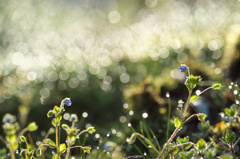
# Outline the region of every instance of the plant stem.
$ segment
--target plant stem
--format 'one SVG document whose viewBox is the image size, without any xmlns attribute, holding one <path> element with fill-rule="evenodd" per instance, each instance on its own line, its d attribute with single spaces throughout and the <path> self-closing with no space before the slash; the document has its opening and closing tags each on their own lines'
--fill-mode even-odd
<svg viewBox="0 0 240 159">
<path fill-rule="evenodd" d="M 167 143 L 162 150 L 159 156 L 159 158 L 161 158 L 168 145 L 173 139 L 176 135 L 179 129 L 179 127 L 177 127 L 174 131 L 170 138 L 169 139 Z"/>
<path fill-rule="evenodd" d="M 8 143 L 0 134 L 0 140 L 2 140 L 7 146 Z"/>
<path fill-rule="evenodd" d="M 193 117 L 196 116 L 200 115 L 198 114 L 194 114 L 192 115 L 186 119 L 183 123 L 184 124 L 185 123 Z"/>
<path fill-rule="evenodd" d="M 17 138 L 17 144 L 19 142 L 20 138 L 24 133 L 28 131 L 28 127 L 27 127 L 23 129 L 19 134 Z"/>
<path fill-rule="evenodd" d="M 159 155 L 161 154 L 159 152 L 154 145 L 153 146 L 152 142 L 139 133 L 135 132 L 137 133 L 133 133 L 141 137 L 142 138 L 147 141 L 147 143 L 151 145 L 158 154 Z"/>
<path fill-rule="evenodd" d="M 174 131 L 173 133 L 167 142 L 167 143 L 163 149 L 162 150 L 160 156 L 159 154 L 159 158 L 161 158 L 168 145 L 173 139 L 176 135 L 179 129 L 179 127 L 177 127 Z M 186 105 L 184 111 L 183 115 L 181 120 L 184 121 L 184 117 L 189 105 L 191 95 L 192 91 L 191 89 L 189 92 L 189 94 Z M 193 116 L 191 116 L 186 120 L 188 120 Z"/>
<path fill-rule="evenodd" d="M 10 149 L 11 159 L 15 159 L 15 155 L 14 150 Z"/>
<path fill-rule="evenodd" d="M 57 124 L 59 123 L 57 123 L 55 128 L 56 140 L 56 144 L 57 154 L 57 158 L 59 158 L 59 154 L 58 145 L 59 140 L 58 142 L 58 128 Z"/>
<path fill-rule="evenodd" d="M 185 114 L 188 108 L 190 101 L 192 90 L 191 91 L 190 89 L 189 94 L 186 105 L 184 111 L 183 115 L 182 116 L 181 120 L 184 121 Z"/>
<path fill-rule="evenodd" d="M 166 137 L 166 141 L 167 143 L 169 132 L 170 118 L 171 111 L 171 108 L 170 95 L 168 98 L 168 121 L 167 130 Z"/>
<path fill-rule="evenodd" d="M 212 86 L 213 87 L 209 87 L 204 90 L 199 94 L 197 95 L 199 96 L 206 91 L 214 87 Z"/>
<path fill-rule="evenodd" d="M 87 130 L 83 130 L 83 131 L 79 133 L 76 137 L 76 138 L 82 134 L 82 133 L 87 132 Z"/>
<path fill-rule="evenodd" d="M 68 159 L 69 157 L 70 148 L 70 144 L 68 144 L 67 152 L 66 155 L 65 159 Z"/>
<path fill-rule="evenodd" d="M 180 144 L 170 147 L 171 148 L 172 148 L 184 145 L 188 144 L 197 145 L 195 143 L 191 142 L 188 142 Z"/>
</svg>

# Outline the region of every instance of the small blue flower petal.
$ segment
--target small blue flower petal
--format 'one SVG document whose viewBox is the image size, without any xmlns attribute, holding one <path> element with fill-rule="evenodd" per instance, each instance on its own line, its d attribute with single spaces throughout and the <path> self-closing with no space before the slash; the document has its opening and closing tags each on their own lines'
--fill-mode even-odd
<svg viewBox="0 0 240 159">
<path fill-rule="evenodd" d="M 6 118 L 5 120 L 8 124 L 9 123 L 11 119 L 10 118 Z"/>
<path fill-rule="evenodd" d="M 70 106 L 72 105 L 72 103 L 70 99 L 67 99 L 64 101 L 65 105 Z"/>
<path fill-rule="evenodd" d="M 186 65 L 182 65 L 179 70 L 179 71 L 183 72 L 187 70 L 187 66 Z"/>
<path fill-rule="evenodd" d="M 109 145 L 108 144 L 104 144 L 104 148 L 105 150 L 109 149 Z"/>
<path fill-rule="evenodd" d="M 73 121 L 77 118 L 74 116 L 72 116 L 71 119 Z"/>
</svg>

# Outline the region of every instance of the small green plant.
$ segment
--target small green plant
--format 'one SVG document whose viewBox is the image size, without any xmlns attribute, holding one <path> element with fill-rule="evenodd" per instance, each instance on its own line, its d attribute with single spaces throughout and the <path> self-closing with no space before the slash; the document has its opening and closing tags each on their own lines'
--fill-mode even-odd
<svg viewBox="0 0 240 159">
<path fill-rule="evenodd" d="M 80 130 L 75 127 L 75 123 L 78 122 L 78 118 L 76 114 L 72 114 L 69 119 L 70 122 L 72 122 L 72 124 L 70 128 L 67 124 L 63 124 L 61 125 L 62 115 L 65 110 L 64 105 L 71 106 L 72 104 L 70 98 L 66 98 L 61 102 L 60 107 L 56 106 L 54 106 L 54 109 L 49 111 L 47 114 L 48 118 L 52 117 L 54 114 L 54 117 L 52 121 L 52 124 L 55 128 L 55 142 L 49 139 L 47 139 L 46 138 L 45 143 L 41 143 L 39 146 L 37 156 L 41 157 L 40 156 L 43 154 L 41 153 L 45 148 L 47 146 L 53 149 L 56 149 L 56 151 L 57 152 L 53 153 L 53 159 L 57 159 L 61 158 L 61 154 L 65 153 L 66 151 L 66 157 L 64 158 L 68 159 L 69 157 L 70 149 L 79 147 L 83 149 L 85 153 L 90 153 L 91 148 L 90 147 L 76 146 L 71 146 L 74 145 L 76 140 L 82 133 L 87 132 L 92 134 L 95 130 L 94 127 L 90 127 L 83 131 L 79 132 Z M 64 130 L 66 131 L 67 135 L 66 144 L 64 143 L 60 143 L 60 132 L 59 130 L 60 124 Z"/>
<path fill-rule="evenodd" d="M 28 144 L 27 139 L 23 134 L 27 131 L 35 131 L 38 127 L 35 122 L 32 122 L 17 135 L 17 133 L 20 128 L 18 122 L 14 121 L 17 119 L 12 115 L 7 113 L 3 118 L 3 128 L 6 134 L 5 140 L 1 135 L 0 138 L 6 145 L 9 149 L 12 159 L 15 159 L 15 151 L 19 149 L 19 142 L 25 143 L 27 148 L 20 148 L 20 156 L 24 158 L 29 159 L 35 158 L 34 155 L 38 157 L 44 157 L 44 151 L 49 147 L 56 150 L 56 151 L 52 153 L 52 159 L 60 159 L 62 154 L 66 152 L 66 159 L 69 159 L 70 155 L 70 149 L 75 148 L 81 148 L 85 152 L 89 154 L 91 149 L 90 147 L 77 145 L 73 146 L 75 142 L 79 137 L 79 136 L 85 132 L 87 132 L 91 134 L 95 132 L 94 127 L 89 127 L 85 130 L 81 131 L 75 127 L 75 123 L 78 122 L 78 118 L 76 114 L 72 114 L 68 120 L 73 123 L 70 128 L 66 123 L 61 125 L 62 115 L 65 110 L 64 105 L 71 106 L 72 102 L 71 102 L 70 98 L 66 98 L 61 102 L 60 107 L 56 106 L 46 114 L 49 119 L 53 115 L 52 125 L 56 128 L 50 128 L 48 132 L 41 143 L 40 141 L 36 150 L 33 145 Z M 66 131 L 67 135 L 66 143 L 60 143 L 60 124 L 65 131 Z M 6 149 L 0 149 L 0 155 L 3 156 L 7 153 Z M 55 142 L 48 138 L 50 134 L 55 134 Z"/>
<path fill-rule="evenodd" d="M 213 143 L 206 143 L 204 139 L 201 138 L 196 144 L 190 141 L 188 136 L 183 138 L 178 137 L 176 142 L 173 142 L 173 140 L 179 131 L 183 128 L 184 124 L 194 117 L 197 117 L 200 122 L 204 124 L 201 125 L 207 125 L 207 122 L 205 122 L 206 114 L 200 113 L 191 115 L 187 118 L 187 111 L 190 103 L 191 103 L 198 99 L 201 94 L 210 89 L 215 89 L 217 90 L 222 88 L 221 84 L 218 83 L 214 84 L 196 95 L 192 95 L 193 90 L 198 84 L 202 79 L 200 76 L 195 76 L 190 73 L 189 67 L 184 64 L 178 69 L 182 72 L 188 71 L 188 75 L 185 84 L 188 90 L 189 94 L 184 108 L 183 106 L 183 102 L 179 100 L 178 110 L 179 116 L 174 119 L 174 123 L 175 129 L 170 137 L 167 141 L 163 146 L 163 148 L 160 146 L 153 132 L 152 133 L 154 138 L 158 145 L 158 150 L 154 145 L 149 139 L 145 137 L 143 133 L 142 134 L 135 132 L 132 135 L 129 140 L 129 144 L 133 144 L 138 137 L 142 143 L 151 150 L 153 154 L 155 154 L 157 158 L 173 158 L 186 159 L 194 157 L 192 156 L 198 157 L 202 157 L 207 156 L 205 157 L 209 159 L 214 158 L 216 154 L 215 149 L 210 148 Z M 227 144 L 231 147 L 231 146 L 235 140 L 231 138 L 231 142 Z M 169 127 L 167 130 L 167 134 L 168 136 Z M 169 116 L 168 118 L 168 125 L 169 123 Z"/>
<path fill-rule="evenodd" d="M 19 146 L 19 142 L 22 138 L 22 136 L 25 132 L 30 131 L 36 131 L 38 127 L 35 122 L 30 123 L 26 128 L 22 129 L 20 133 L 17 136 L 17 133 L 20 128 L 19 124 L 20 123 L 16 122 L 16 118 L 12 115 L 7 113 L 7 114 L 4 115 L 3 120 L 3 129 L 6 135 L 5 139 L 1 136 L 0 135 L 0 139 L 5 143 L 8 148 L 10 152 L 11 156 L 12 159 L 15 159 L 15 152 L 18 148 Z"/>
</svg>

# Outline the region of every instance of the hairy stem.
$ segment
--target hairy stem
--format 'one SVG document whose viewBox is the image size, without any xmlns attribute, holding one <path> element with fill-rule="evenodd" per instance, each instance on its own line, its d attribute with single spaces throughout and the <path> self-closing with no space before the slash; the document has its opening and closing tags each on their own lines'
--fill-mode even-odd
<svg viewBox="0 0 240 159">
<path fill-rule="evenodd" d="M 70 148 L 70 144 L 68 144 L 67 152 L 66 155 L 65 159 L 68 159 L 69 157 Z"/>
<path fill-rule="evenodd" d="M 184 118 L 187 110 L 190 103 L 190 101 L 192 90 L 190 90 L 189 93 L 186 105 L 184 111 L 183 115 L 182 116 L 181 120 L 184 121 Z"/>
<path fill-rule="evenodd" d="M 188 144 L 197 145 L 195 143 L 191 142 L 188 142 L 180 144 L 170 147 L 171 148 L 172 148 L 185 145 Z"/>
<path fill-rule="evenodd" d="M 7 146 L 8 143 L 0 134 L 0 140 L 2 140 Z"/>
<path fill-rule="evenodd" d="M 83 130 L 83 131 L 79 133 L 76 137 L 76 138 L 79 137 L 82 133 L 87 132 L 87 130 Z"/>
<path fill-rule="evenodd" d="M 168 145 L 173 139 L 176 135 L 179 129 L 179 127 L 177 127 L 174 131 L 170 138 L 169 139 L 167 143 L 162 150 L 159 156 L 159 158 L 161 158 Z"/>
<path fill-rule="evenodd" d="M 28 127 L 27 127 L 23 129 L 19 134 L 17 138 L 17 144 L 19 142 L 20 138 L 24 133 L 28 131 Z"/>
<path fill-rule="evenodd" d="M 57 154 L 57 158 L 59 158 L 59 154 L 58 143 L 59 142 L 58 139 L 58 128 L 57 123 L 55 128 L 56 140 L 56 144 Z"/>
<path fill-rule="evenodd" d="M 15 159 L 15 151 L 11 149 L 10 148 L 11 159 Z"/>
<path fill-rule="evenodd" d="M 169 105 L 168 110 L 168 121 L 167 130 L 166 137 L 166 141 L 167 143 L 169 132 L 170 118 L 171 111 L 171 107 L 170 96 L 168 98 L 168 107 Z"/>
</svg>

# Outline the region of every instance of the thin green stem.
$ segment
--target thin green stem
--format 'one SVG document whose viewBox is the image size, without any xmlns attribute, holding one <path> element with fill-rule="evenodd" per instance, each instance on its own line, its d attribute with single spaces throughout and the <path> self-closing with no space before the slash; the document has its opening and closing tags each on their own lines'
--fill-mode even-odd
<svg viewBox="0 0 240 159">
<path fill-rule="evenodd" d="M 170 118 L 171 111 L 171 107 L 170 96 L 166 98 L 168 98 L 168 121 L 167 130 L 166 137 L 166 141 L 167 143 L 169 132 Z"/>
<path fill-rule="evenodd" d="M 97 156 L 100 158 L 101 158 L 101 154 L 102 155 L 108 150 L 104 150 Z"/>
<path fill-rule="evenodd" d="M 19 142 L 20 138 L 24 133 L 28 131 L 28 127 L 27 127 L 23 129 L 19 134 L 17 138 L 17 144 Z"/>
<path fill-rule="evenodd" d="M 186 105 L 185 106 L 184 112 L 182 116 L 181 120 L 184 121 L 185 114 L 188 108 L 190 101 L 192 90 L 190 90 L 189 93 Z"/>
<path fill-rule="evenodd" d="M 199 96 L 206 91 L 214 87 L 212 86 L 213 87 L 209 87 L 204 90 L 199 94 L 197 95 Z"/>
<path fill-rule="evenodd" d="M 143 139 L 147 141 L 147 143 L 151 145 L 158 154 L 159 155 L 161 154 L 159 152 L 154 145 L 153 146 L 152 142 L 139 133 L 135 132 L 134 134 L 139 136 Z"/>
<path fill-rule="evenodd" d="M 57 124 L 59 123 L 56 123 L 55 131 L 56 139 L 56 144 L 57 154 L 57 158 L 59 158 L 59 154 L 58 143 L 59 142 L 58 139 L 58 128 Z"/>
<path fill-rule="evenodd" d="M 8 143 L 0 134 L 0 140 L 2 140 L 7 146 Z"/>
<path fill-rule="evenodd" d="M 185 143 L 180 144 L 170 147 L 171 148 L 172 148 L 185 145 L 187 144 L 191 144 L 196 146 L 196 144 L 192 142 L 187 142 Z"/>
<path fill-rule="evenodd" d="M 81 146 L 72 146 L 74 147 L 70 147 L 70 149 L 79 147 L 83 149 L 85 147 Z"/>
<path fill-rule="evenodd" d="M 87 132 L 87 128 L 86 130 L 84 130 L 77 135 L 76 138 L 78 137 L 85 132 Z"/>
<path fill-rule="evenodd" d="M 161 158 L 164 152 L 169 144 L 173 139 L 176 135 L 179 129 L 179 127 L 177 127 L 174 131 L 173 133 L 167 142 L 167 143 L 162 150 L 159 156 L 159 158 Z"/>
<path fill-rule="evenodd" d="M 185 123 L 193 117 L 196 116 L 200 115 L 198 114 L 194 114 L 192 115 L 186 119 L 183 123 L 184 124 Z"/>
<path fill-rule="evenodd" d="M 53 145 L 45 144 L 40 144 L 39 147 L 40 149 L 40 146 L 51 146 Z M 55 145 L 55 147 L 56 147 L 56 146 Z"/>
<path fill-rule="evenodd" d="M 187 67 L 188 71 L 188 77 L 190 77 L 190 71 L 189 67 Z"/>
</svg>

